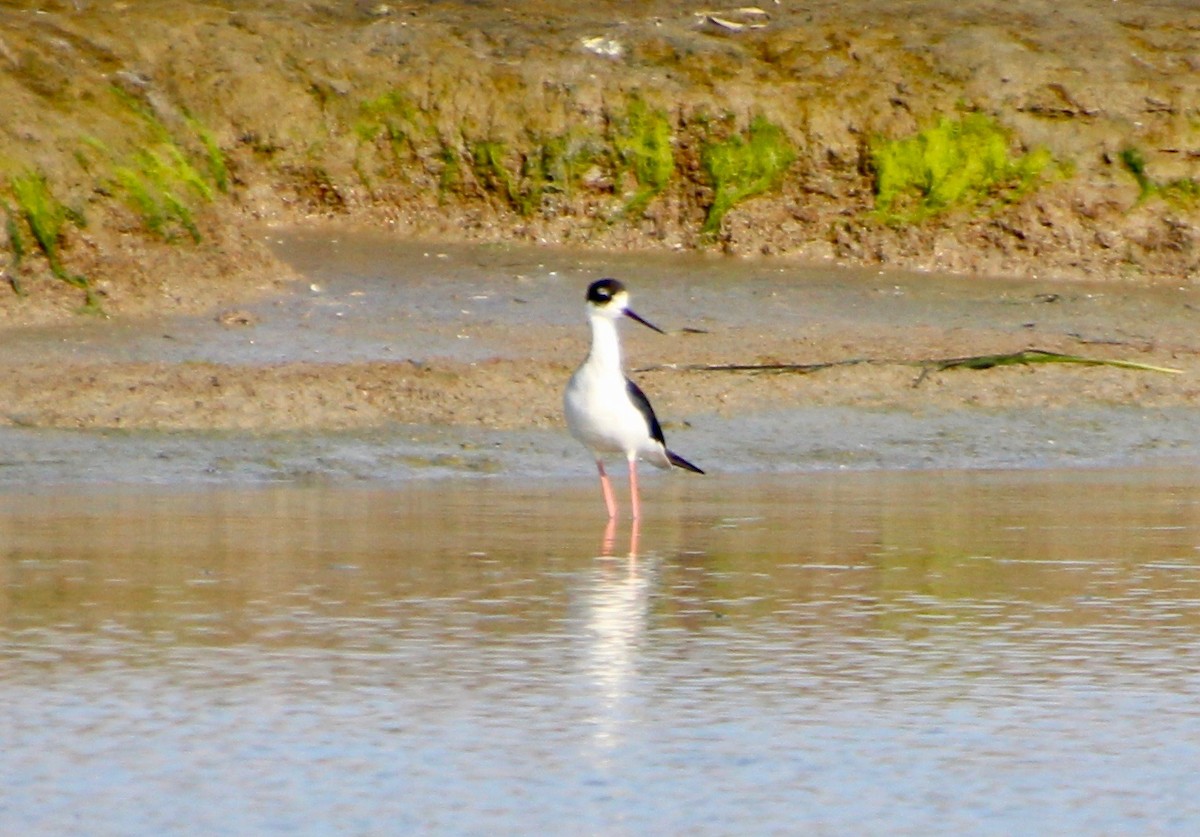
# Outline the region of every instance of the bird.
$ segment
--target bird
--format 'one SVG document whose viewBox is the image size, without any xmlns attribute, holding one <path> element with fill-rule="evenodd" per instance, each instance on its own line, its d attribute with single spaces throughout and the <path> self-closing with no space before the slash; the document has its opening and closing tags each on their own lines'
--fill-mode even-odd
<svg viewBox="0 0 1200 837">
<path fill-rule="evenodd" d="M 636 314 L 629 306 L 629 295 L 623 283 L 613 278 L 603 278 L 591 283 L 587 289 L 586 306 L 592 337 L 589 354 L 569 379 L 563 398 L 564 414 L 570 434 L 585 446 L 594 456 L 610 521 L 617 517 L 617 506 L 603 459 L 605 454 L 623 454 L 628 462 L 632 518 L 637 521 L 641 513 L 637 476 L 637 461 L 641 459 L 665 470 L 673 466 L 699 474 L 706 472 L 667 448 L 661 426 L 646 395 L 623 371 L 621 348 L 617 324 L 622 317 L 627 317 L 661 334 L 666 332 Z"/>
</svg>

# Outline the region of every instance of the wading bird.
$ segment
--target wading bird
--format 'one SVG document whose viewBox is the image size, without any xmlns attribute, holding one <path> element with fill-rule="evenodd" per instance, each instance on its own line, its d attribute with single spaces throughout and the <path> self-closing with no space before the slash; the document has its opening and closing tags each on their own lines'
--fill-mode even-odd
<svg viewBox="0 0 1200 837">
<path fill-rule="evenodd" d="M 623 454 L 628 461 L 632 518 L 640 519 L 640 501 L 636 465 L 639 458 L 664 469 L 674 466 L 701 474 L 702 470 L 667 448 L 661 427 L 645 394 L 623 371 L 617 322 L 623 317 L 628 317 L 660 333 L 666 333 L 630 310 L 628 293 L 622 283 L 615 279 L 605 278 L 592 283 L 587 290 L 586 305 L 592 333 L 591 347 L 587 358 L 571 377 L 564 393 L 564 412 L 570 433 L 590 450 L 595 458 L 605 502 L 610 519 L 617 516 L 615 497 L 601 457 L 606 454 Z"/>
</svg>

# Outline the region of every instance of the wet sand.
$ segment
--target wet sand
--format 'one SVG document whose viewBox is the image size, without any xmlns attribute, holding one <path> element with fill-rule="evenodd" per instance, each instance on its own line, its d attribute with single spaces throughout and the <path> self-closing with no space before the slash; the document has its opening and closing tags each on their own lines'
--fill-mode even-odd
<svg viewBox="0 0 1200 837">
<path fill-rule="evenodd" d="M 587 458 L 563 432 L 559 400 L 565 379 L 586 352 L 588 336 L 581 300 L 588 281 L 615 274 L 629 283 L 637 311 L 671 333 L 663 337 L 629 323 L 625 329 L 628 366 L 654 402 L 674 447 L 716 470 L 810 470 L 834 467 L 986 467 L 1055 464 L 1134 463 L 1195 454 L 1194 410 L 1200 395 L 1200 340 L 1194 327 L 1200 292 L 1187 288 L 972 280 L 916 274 L 824 268 L 779 260 L 738 260 L 700 255 L 618 255 L 552 248 L 419 244 L 371 232 L 327 228 L 270 232 L 267 238 L 307 278 L 276 293 L 214 315 L 100 322 L 7 330 L 0 387 L 7 482 L 70 477 L 72 462 L 85 482 L 111 472 L 132 480 L 289 479 L 322 475 L 393 479 L 460 473 L 562 475 Z M 1050 365 L 922 373 L 920 360 L 1025 350 L 1029 347 L 1178 368 L 1178 375 L 1110 368 Z M 692 364 L 826 363 L 853 359 L 872 361 L 798 375 L 687 371 Z"/>
</svg>

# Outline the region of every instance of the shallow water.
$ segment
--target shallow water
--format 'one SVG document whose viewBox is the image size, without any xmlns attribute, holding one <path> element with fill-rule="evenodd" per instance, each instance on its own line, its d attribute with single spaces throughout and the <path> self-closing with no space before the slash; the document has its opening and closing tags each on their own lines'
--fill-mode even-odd
<svg viewBox="0 0 1200 837">
<path fill-rule="evenodd" d="M 0 764 L 0 832 L 8 834 L 517 833 L 1189 834 L 1200 819 L 1200 480 L 1192 470 L 874 472 L 650 482 L 648 517 L 634 534 L 627 522 L 606 533 L 596 486 L 565 483 L 520 488 L 496 479 L 389 487 L 329 485 L 153 492 L 128 488 L 0 495 L 3 754 Z"/>
<path fill-rule="evenodd" d="M 592 466 L 564 431 L 394 427 L 343 433 L 159 433 L 0 429 L 0 835 L 497 833 L 694 834 L 1195 834 L 1200 827 L 1200 492 L 1194 410 L 1097 406 L 1042 415 L 1009 411 L 900 412 L 824 407 L 697 421 L 671 436 L 710 476 L 645 474 L 646 521 L 606 528 Z M 688 325 L 713 319 L 776 328 L 845 321 L 978 326 L 1117 339 L 1114 311 L 1136 306 L 1178 330 L 1194 311 L 1193 290 L 1074 287 L 1062 304 L 1041 303 L 1037 282 L 978 285 L 927 277 L 798 271 L 775 262 L 551 253 L 523 248 L 434 248 L 370 238 L 290 238 L 282 244 L 312 281 L 251 307 L 259 326 L 231 331 L 206 318 L 33 330 L 5 348 L 13 356 L 227 362 L 490 356 L 505 349 L 475 338 L 477 321 L 578 329 L 577 288 L 604 269 L 639 275 L 639 290 L 680 326 L 668 302 L 686 297 Z"/>
</svg>

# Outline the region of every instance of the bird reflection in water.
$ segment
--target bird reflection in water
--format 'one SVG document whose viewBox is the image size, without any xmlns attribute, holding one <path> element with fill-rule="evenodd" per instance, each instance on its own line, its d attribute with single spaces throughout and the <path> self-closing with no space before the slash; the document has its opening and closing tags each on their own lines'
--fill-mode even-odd
<svg viewBox="0 0 1200 837">
<path fill-rule="evenodd" d="M 629 739 L 625 732 L 637 726 L 636 694 L 649 619 L 651 594 L 654 582 L 654 561 L 638 557 L 639 523 L 634 519 L 630 533 L 629 548 L 626 555 L 613 555 L 616 536 L 615 520 L 610 520 L 604 529 L 602 559 L 595 566 L 583 595 L 584 634 L 586 641 L 583 663 L 595 704 L 591 720 L 593 725 L 592 740 L 598 751 L 598 767 L 608 764 L 609 752 Z"/>
<path fill-rule="evenodd" d="M 609 518 L 604 530 L 600 557 L 609 558 L 613 557 L 615 547 L 617 518 Z M 640 519 L 634 518 L 631 525 L 629 546 L 627 557 L 631 560 L 636 560 L 638 555 L 640 532 Z"/>
</svg>

